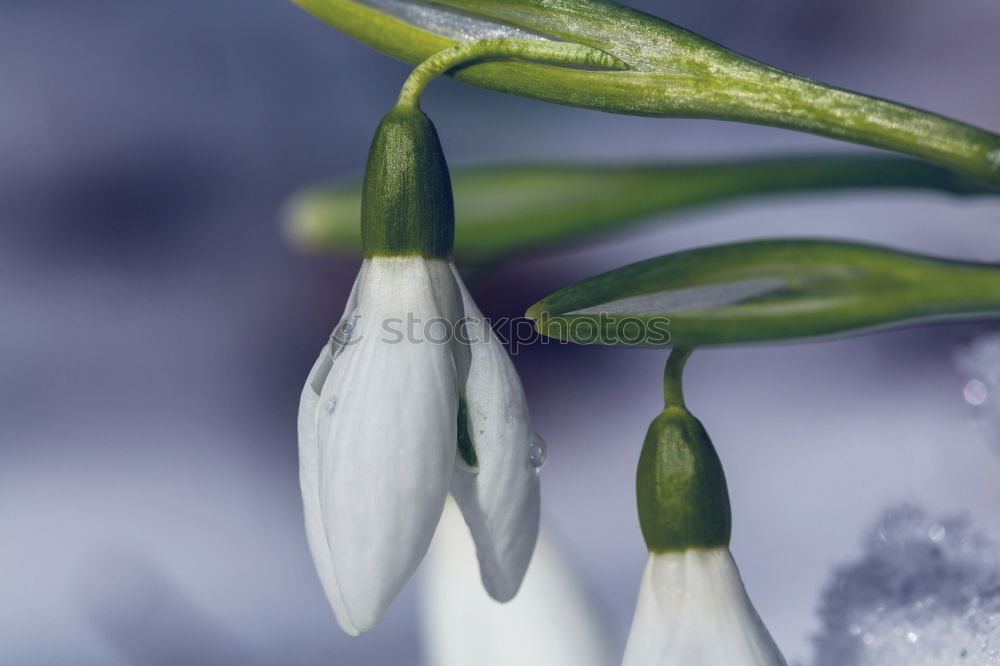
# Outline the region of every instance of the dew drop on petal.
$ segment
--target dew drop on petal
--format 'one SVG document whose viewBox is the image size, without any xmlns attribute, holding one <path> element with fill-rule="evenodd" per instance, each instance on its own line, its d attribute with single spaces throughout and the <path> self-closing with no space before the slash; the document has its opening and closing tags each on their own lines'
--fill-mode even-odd
<svg viewBox="0 0 1000 666">
<path fill-rule="evenodd" d="M 333 359 L 338 358 L 350 344 L 357 328 L 357 323 L 361 316 L 358 312 L 353 312 L 342 320 L 334 330 L 330 337 L 329 345 Z"/>
<path fill-rule="evenodd" d="M 529 460 L 531 464 L 535 469 L 539 469 L 543 467 L 547 459 L 547 446 L 544 440 L 538 435 L 534 433 L 529 442 Z"/>
</svg>

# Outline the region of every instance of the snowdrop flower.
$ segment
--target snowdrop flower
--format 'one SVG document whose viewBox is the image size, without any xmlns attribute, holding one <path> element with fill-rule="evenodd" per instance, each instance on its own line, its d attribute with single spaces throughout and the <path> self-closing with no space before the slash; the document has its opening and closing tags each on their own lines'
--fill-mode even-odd
<svg viewBox="0 0 1000 666">
<path fill-rule="evenodd" d="M 308 541 L 322 583 L 340 626 L 351 636 L 373 627 L 420 563 L 429 546 L 449 491 L 456 497 L 474 538 L 484 586 L 493 597 L 504 602 L 517 593 L 537 539 L 539 508 L 538 464 L 541 441 L 534 436 L 522 387 L 504 347 L 490 332 L 450 259 L 455 216 L 447 168 L 434 127 L 419 109 L 397 107 L 382 120 L 371 148 L 363 189 L 362 230 L 365 258 L 341 321 L 310 372 L 301 396 L 299 419 L 300 477 Z"/>
<path fill-rule="evenodd" d="M 728 492 L 720 460 L 704 427 L 684 406 L 679 376 L 690 351 L 675 350 L 668 361 L 665 385 L 667 408 L 651 423 L 641 452 L 637 477 L 637 495 L 640 523 L 650 553 L 640 586 L 639 596 L 622 666 L 784 666 L 786 662 L 749 600 L 729 548 L 731 516 Z"/>
<path fill-rule="evenodd" d="M 473 542 L 463 524 L 457 505 L 449 500 L 432 543 L 423 572 L 420 619 L 427 666 L 611 666 L 619 661 L 612 654 L 606 623 L 559 548 L 558 542 L 542 527 L 535 552 L 517 597 L 509 603 L 501 604 L 490 598 L 478 583 Z"/>
</svg>

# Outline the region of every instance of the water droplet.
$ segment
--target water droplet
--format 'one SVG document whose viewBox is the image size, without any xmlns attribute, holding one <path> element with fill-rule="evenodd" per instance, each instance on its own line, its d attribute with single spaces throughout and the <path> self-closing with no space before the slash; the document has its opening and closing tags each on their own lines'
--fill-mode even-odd
<svg viewBox="0 0 1000 666">
<path fill-rule="evenodd" d="M 342 320 L 334 330 L 330 337 L 329 345 L 333 359 L 337 359 L 350 344 L 357 328 L 357 323 L 361 316 L 358 312 L 354 312 Z"/>
<path fill-rule="evenodd" d="M 326 404 L 327 412 L 331 414 L 333 413 L 336 407 L 337 403 L 336 398 L 331 397 Z"/>
<path fill-rule="evenodd" d="M 965 386 L 963 393 L 964 398 L 969 405 L 976 406 L 980 406 L 985 402 L 989 392 L 988 387 L 980 379 L 971 379 Z"/>
<path fill-rule="evenodd" d="M 544 466 L 547 458 L 547 446 L 545 442 L 539 435 L 534 434 L 529 442 L 529 460 L 531 464 L 535 469 L 539 469 Z"/>
<path fill-rule="evenodd" d="M 916 633 L 912 632 L 907 632 L 906 637 L 907 641 L 911 643 L 916 643 L 918 639 L 918 635 Z"/>
<path fill-rule="evenodd" d="M 933 523 L 928 530 L 928 537 L 933 541 L 937 543 L 941 542 L 946 535 L 946 530 L 945 526 L 939 523 Z"/>
</svg>

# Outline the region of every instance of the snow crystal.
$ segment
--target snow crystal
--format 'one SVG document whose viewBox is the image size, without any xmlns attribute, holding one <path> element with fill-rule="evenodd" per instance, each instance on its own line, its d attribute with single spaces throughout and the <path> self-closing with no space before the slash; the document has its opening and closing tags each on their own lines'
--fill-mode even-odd
<svg viewBox="0 0 1000 666">
<path fill-rule="evenodd" d="M 823 596 L 820 613 L 824 628 L 816 640 L 816 666 L 1000 666 L 1000 554 L 996 546 L 972 530 L 966 518 L 931 519 L 920 509 L 907 505 L 887 510 L 865 540 L 865 554 L 859 562 L 838 569 Z"/>
</svg>

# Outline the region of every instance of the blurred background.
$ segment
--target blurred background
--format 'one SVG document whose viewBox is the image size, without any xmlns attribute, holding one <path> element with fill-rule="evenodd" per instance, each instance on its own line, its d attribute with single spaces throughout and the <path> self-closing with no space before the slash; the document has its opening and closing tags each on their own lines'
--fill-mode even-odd
<svg viewBox="0 0 1000 666">
<path fill-rule="evenodd" d="M 416 584 L 411 584 L 374 631 L 352 640 L 338 631 L 315 575 L 301 525 L 294 423 L 301 383 L 337 319 L 357 266 L 356 259 L 304 255 L 288 245 L 280 224 L 282 204 L 298 186 L 360 173 L 374 126 L 392 103 L 408 68 L 337 33 L 285 0 L 0 0 L 0 665 L 332 664 L 394 666 L 414 663 L 420 648 Z M 758 610 L 789 657 L 809 658 L 819 595 L 834 566 L 858 557 L 862 532 L 887 504 L 908 499 L 935 513 L 967 512 L 978 529 L 999 540 L 1000 465 L 995 438 L 967 401 L 953 358 L 989 323 L 932 326 L 824 343 L 700 351 L 688 366 L 688 403 L 711 431 L 727 469 L 734 507 L 734 551 Z M 709 3 L 656 3 L 632 3 L 761 60 L 820 80 L 926 108 L 995 130 L 1000 129 L 1000 83 L 995 67 L 1000 7 L 994 0 L 814 0 L 715 0 Z M 646 427 L 659 408 L 663 352 L 546 346 L 524 348 L 516 359 L 550 456 L 543 475 L 544 516 L 607 620 L 616 652 L 624 645 L 645 554 L 634 509 L 633 470 Z M 957 200 L 930 193 L 873 192 L 758 200 L 692 213 L 581 247 L 517 259 L 473 285 L 481 309 L 491 316 L 513 316 L 558 287 L 627 262 L 701 244 L 772 235 L 853 238 L 952 257 L 1000 261 L 1000 205 L 988 199 Z M 452 164 L 523 160 L 634 160 L 739 156 L 854 149 L 786 131 L 708 121 L 627 118 L 551 106 L 441 81 L 424 98 Z"/>
</svg>

